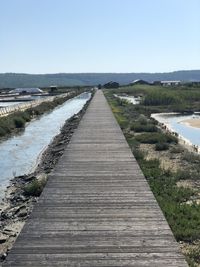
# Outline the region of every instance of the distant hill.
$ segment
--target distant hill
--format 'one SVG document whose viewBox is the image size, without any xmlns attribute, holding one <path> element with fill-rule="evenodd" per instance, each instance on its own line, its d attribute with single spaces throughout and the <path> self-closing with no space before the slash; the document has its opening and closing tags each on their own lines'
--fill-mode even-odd
<svg viewBox="0 0 200 267">
<path fill-rule="evenodd" d="M 11 73 L 4 73 L 0 74 L 0 88 L 5 88 L 28 87 L 43 87 L 52 85 L 65 86 L 72 86 L 93 85 L 102 84 L 106 83 L 110 81 L 115 81 L 121 84 L 127 84 L 136 79 L 142 79 L 151 82 L 157 80 L 170 80 L 193 81 L 200 81 L 200 70 L 186 70 L 184 71 L 178 71 L 166 73 L 77 73 L 71 74 L 67 73 L 49 74 L 33 74 Z"/>
</svg>

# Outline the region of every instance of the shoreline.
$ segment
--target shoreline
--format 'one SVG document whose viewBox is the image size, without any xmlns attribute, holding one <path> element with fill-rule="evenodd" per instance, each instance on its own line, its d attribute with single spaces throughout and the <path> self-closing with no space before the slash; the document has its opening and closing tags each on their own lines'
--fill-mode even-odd
<svg viewBox="0 0 200 267">
<path fill-rule="evenodd" d="M 53 169 L 66 148 L 74 132 L 77 128 L 81 119 L 85 112 L 93 96 L 93 93 L 91 97 L 86 103 L 80 112 L 76 114 L 66 121 L 61 130 L 59 134 L 55 136 L 49 145 L 38 156 L 37 165 L 33 172 L 29 174 L 16 177 L 10 180 L 10 184 L 5 191 L 4 197 L 0 204 L 0 245 L 1 243 L 0 252 L 0 262 L 4 261 L 8 253 L 31 213 L 35 204 L 38 201 L 39 197 L 28 196 L 24 194 L 24 186 L 30 183 L 35 179 L 41 179 L 41 177 L 47 177 L 48 175 Z"/>
<path fill-rule="evenodd" d="M 160 122 L 159 120 L 159 116 L 165 114 L 171 114 L 175 115 L 180 113 L 153 113 L 155 114 L 151 114 L 151 118 L 155 119 L 158 123 L 158 125 L 161 129 L 163 131 L 168 132 L 173 135 L 175 135 L 178 139 L 179 144 L 183 146 L 190 152 L 191 152 L 195 153 L 200 154 L 200 146 L 195 145 L 191 143 L 191 141 L 179 134 L 171 127 L 170 123 L 166 122 Z M 185 121 L 183 121 L 179 123 L 183 123 Z M 194 120 L 192 119 L 186 119 L 189 120 Z M 187 125 L 190 127 L 192 126 Z M 200 119 L 198 119 L 199 120 L 200 122 Z"/>
<path fill-rule="evenodd" d="M 200 129 L 200 118 L 194 118 L 192 119 L 188 119 L 181 121 L 180 122 L 180 123 L 185 125 L 189 127 Z"/>
</svg>

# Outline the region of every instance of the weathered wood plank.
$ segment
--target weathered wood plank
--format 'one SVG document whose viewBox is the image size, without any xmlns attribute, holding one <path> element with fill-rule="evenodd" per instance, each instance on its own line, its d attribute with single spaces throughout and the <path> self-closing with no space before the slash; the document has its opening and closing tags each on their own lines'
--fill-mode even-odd
<svg viewBox="0 0 200 267">
<path fill-rule="evenodd" d="M 60 266 L 102 267 L 108 266 L 161 267 L 183 267 L 187 265 L 182 255 L 170 229 L 125 139 L 101 91 L 96 94 L 59 162 L 51 174 L 44 190 L 29 219 L 23 229 L 3 266 L 29 266 L 33 267 L 48 266 Z"/>
</svg>

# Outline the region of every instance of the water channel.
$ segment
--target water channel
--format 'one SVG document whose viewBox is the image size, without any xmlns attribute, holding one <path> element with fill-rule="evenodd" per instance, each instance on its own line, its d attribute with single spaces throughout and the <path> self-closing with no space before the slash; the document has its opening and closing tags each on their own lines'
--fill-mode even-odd
<svg viewBox="0 0 200 267">
<path fill-rule="evenodd" d="M 0 181 L 0 200 L 4 193 L 5 189 L 9 184 L 10 179 L 11 179 L 15 176 L 23 175 L 29 173 L 35 169 L 38 159 L 38 158 L 42 151 L 46 148 L 53 138 L 53 137 L 59 133 L 62 126 L 64 125 L 65 121 L 80 111 L 88 100 L 90 99 L 91 95 L 90 93 L 84 93 L 76 97 L 67 101 L 63 104 L 59 106 L 52 111 L 31 122 L 25 127 L 24 131 L 21 132 L 0 143 L 0 174 L 1 172 Z"/>
<path fill-rule="evenodd" d="M 186 123 L 185 122 L 185 121 L 190 120 L 195 120 L 199 119 L 200 121 L 200 114 L 198 113 L 191 115 L 185 115 L 169 113 L 162 113 L 160 114 L 152 114 L 151 116 L 157 120 L 157 121 L 166 125 L 168 129 L 177 133 L 180 135 L 180 138 L 190 145 L 193 145 L 200 146 L 200 128 L 191 126 Z"/>
<path fill-rule="evenodd" d="M 175 132 L 179 134 L 179 138 L 184 142 L 189 145 L 194 145 L 199 147 L 200 149 L 200 128 L 196 127 L 192 127 L 183 121 L 189 120 L 198 119 L 200 120 L 200 114 L 198 113 L 190 115 L 183 115 L 176 113 L 161 113 L 159 114 L 152 114 L 151 116 L 159 122 L 164 124 L 170 131 Z M 126 100 L 135 105 L 135 104 L 139 104 L 139 103 L 141 99 L 133 96 L 125 96 L 115 95 L 115 96 L 120 98 L 121 99 Z"/>
<path fill-rule="evenodd" d="M 126 95 L 128 96 L 123 96 L 117 95 L 115 94 L 114 96 L 119 98 L 123 100 L 125 100 L 135 105 L 135 104 L 139 104 L 141 100 L 141 98 L 140 97 L 130 96 Z"/>
<path fill-rule="evenodd" d="M 21 102 L 0 102 L 0 108 L 5 107 L 16 105 L 23 103 L 25 103 L 23 101 Z"/>
</svg>

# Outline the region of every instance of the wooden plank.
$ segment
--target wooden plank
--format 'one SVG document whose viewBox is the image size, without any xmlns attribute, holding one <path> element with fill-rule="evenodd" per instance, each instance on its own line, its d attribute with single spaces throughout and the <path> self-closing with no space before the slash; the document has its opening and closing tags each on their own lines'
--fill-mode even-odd
<svg viewBox="0 0 200 267">
<path fill-rule="evenodd" d="M 95 95 L 64 153 L 57 165 L 50 175 L 46 186 L 40 198 L 7 258 L 3 266 L 29 266 L 33 267 L 48 266 L 71 266 L 91 267 L 100 266 L 126 266 L 149 267 L 162 266 L 181 267 L 188 266 L 158 205 L 119 127 L 101 91 L 98 91 Z"/>
</svg>

